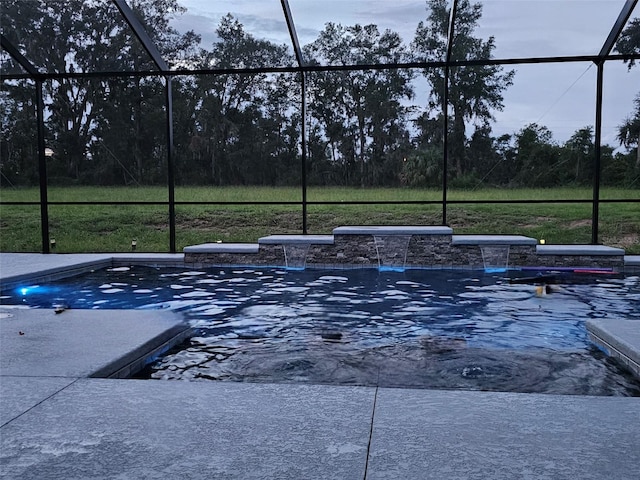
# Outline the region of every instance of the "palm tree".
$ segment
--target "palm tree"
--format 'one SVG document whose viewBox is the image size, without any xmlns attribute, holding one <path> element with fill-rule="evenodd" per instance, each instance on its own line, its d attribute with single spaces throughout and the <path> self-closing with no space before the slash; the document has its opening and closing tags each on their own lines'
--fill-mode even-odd
<svg viewBox="0 0 640 480">
<path fill-rule="evenodd" d="M 640 94 L 638 94 L 634 100 L 636 108 L 635 114 L 626 118 L 623 124 L 618 126 L 618 133 L 617 138 L 620 144 L 630 149 L 635 145 L 637 150 L 636 167 L 640 169 Z"/>
</svg>

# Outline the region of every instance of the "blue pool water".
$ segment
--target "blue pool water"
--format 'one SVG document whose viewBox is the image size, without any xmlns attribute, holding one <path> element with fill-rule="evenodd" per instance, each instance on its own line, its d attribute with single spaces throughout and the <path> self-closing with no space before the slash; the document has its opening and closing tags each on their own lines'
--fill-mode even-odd
<svg viewBox="0 0 640 480">
<path fill-rule="evenodd" d="M 46 285 L 25 285 L 1 295 L 2 304 L 50 308 L 60 305 L 70 308 L 101 309 L 169 309 L 182 312 L 195 329 L 195 336 L 154 363 L 144 374 L 150 378 L 318 383 L 604 395 L 640 395 L 640 384 L 589 343 L 584 323 L 589 318 L 626 318 L 640 320 L 640 278 L 635 276 L 559 274 L 549 291 L 533 284 L 512 282 L 532 272 L 505 272 L 409 270 L 402 272 L 381 272 L 369 269 L 344 271 L 256 269 L 216 269 L 196 270 L 125 267 L 100 271 Z"/>
</svg>

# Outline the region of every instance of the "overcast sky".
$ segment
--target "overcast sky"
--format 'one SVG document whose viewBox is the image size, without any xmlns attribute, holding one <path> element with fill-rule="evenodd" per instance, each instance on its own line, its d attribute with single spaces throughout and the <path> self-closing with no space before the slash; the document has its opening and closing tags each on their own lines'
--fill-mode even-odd
<svg viewBox="0 0 640 480">
<path fill-rule="evenodd" d="M 483 17 L 474 35 L 486 39 L 491 35 L 495 37 L 494 58 L 515 58 L 598 54 L 624 3 L 624 0 L 483 0 Z M 504 92 L 504 111 L 497 112 L 493 130 L 495 135 L 515 133 L 528 124 L 535 122 L 552 130 L 555 141 L 564 142 L 578 129 L 595 123 L 596 66 L 589 63 L 563 63 L 565 64 L 520 65 L 509 67 L 516 70 L 513 86 Z M 427 18 L 426 0 L 289 0 L 300 44 L 304 45 L 315 40 L 326 22 L 340 23 L 345 26 L 375 23 L 380 30 L 389 29 L 399 33 L 406 45 L 412 41 L 418 22 Z M 178 0 L 188 11 L 172 23 L 180 31 L 193 30 L 202 36 L 202 47 L 209 48 L 216 40 L 215 31 L 222 16 L 230 12 L 241 22 L 248 34 L 280 44 L 291 43 L 279 0 Z M 617 147 L 616 129 L 633 110 L 633 99 L 640 91 L 640 65 L 630 71 L 620 62 L 606 62 L 605 67 L 603 115 L 603 142 Z M 640 6 L 636 6 L 631 18 L 640 17 Z M 428 92 L 415 91 L 419 100 L 425 98 Z"/>
</svg>

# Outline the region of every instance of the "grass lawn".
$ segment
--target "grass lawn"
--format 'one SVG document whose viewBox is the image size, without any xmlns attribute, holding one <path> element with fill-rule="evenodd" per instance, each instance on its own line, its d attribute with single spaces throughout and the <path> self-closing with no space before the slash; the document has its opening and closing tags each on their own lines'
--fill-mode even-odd
<svg viewBox="0 0 640 480">
<path fill-rule="evenodd" d="M 62 253 L 131 251 L 131 240 L 137 239 L 137 252 L 167 252 L 169 248 L 168 205 L 53 205 L 49 206 L 50 236 L 56 240 L 56 251 Z M 440 225 L 442 220 L 441 206 L 413 204 L 398 205 L 380 204 L 352 205 L 347 202 L 442 201 L 441 191 L 403 188 L 356 189 L 315 187 L 308 189 L 308 232 L 314 234 L 328 234 L 339 225 Z M 519 234 L 545 240 L 549 244 L 585 244 L 591 241 L 591 207 L 589 203 L 553 204 L 448 204 L 446 221 L 456 233 Z M 177 204 L 176 209 L 176 238 L 178 251 L 188 245 L 221 240 L 225 242 L 256 242 L 259 237 L 271 234 L 302 233 L 302 205 L 203 205 Z M 38 252 L 41 247 L 39 205 L 0 205 L 0 252 Z M 302 194 L 299 188 L 240 187 L 177 187 L 175 194 L 176 202 L 301 202 Z M 599 241 L 604 244 L 624 248 L 628 254 L 640 254 L 640 203 L 604 203 L 600 205 Z M 168 202 L 167 188 L 153 187 L 132 188 L 84 187 L 52 188 L 48 192 L 49 202 Z M 562 188 L 558 189 L 490 189 L 448 192 L 448 201 L 485 200 L 548 200 L 570 199 L 591 200 L 591 189 Z M 37 202 L 40 195 L 37 188 L 21 189 L 3 189 L 0 198 L 3 202 Z M 640 190 L 602 188 L 601 199 L 639 199 Z M 324 206 L 315 202 L 338 202 Z"/>
</svg>

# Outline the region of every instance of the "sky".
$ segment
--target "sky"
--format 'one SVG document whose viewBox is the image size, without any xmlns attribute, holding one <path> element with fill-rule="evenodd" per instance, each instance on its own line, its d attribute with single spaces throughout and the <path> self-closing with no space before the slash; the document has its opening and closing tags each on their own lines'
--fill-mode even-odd
<svg viewBox="0 0 640 480">
<path fill-rule="evenodd" d="M 625 1 L 621 0 L 483 0 L 483 14 L 473 35 L 487 40 L 492 35 L 495 39 L 494 58 L 514 58 L 595 55 L 599 52 Z M 492 126 L 494 135 L 514 134 L 532 122 L 547 126 L 553 133 L 555 141 L 564 142 L 577 130 L 595 123 L 596 65 L 588 62 L 575 63 L 526 65 L 504 67 L 515 70 L 514 84 L 504 91 L 504 110 L 496 113 Z M 339 23 L 343 26 L 377 24 L 380 31 L 388 29 L 398 33 L 407 45 L 412 41 L 418 22 L 427 18 L 426 0 L 288 0 L 300 45 L 314 41 L 327 22 Z M 254 36 L 280 44 L 291 44 L 280 0 L 178 0 L 188 11 L 173 20 L 173 26 L 182 32 L 192 29 L 202 36 L 202 46 L 208 49 L 216 40 L 215 31 L 222 16 L 230 12 L 242 23 L 246 31 Z M 633 99 L 640 91 L 640 64 L 630 71 L 622 62 L 605 62 L 603 97 L 603 143 L 617 147 L 617 128 L 633 111 Z M 425 102 L 428 94 L 422 81 L 416 87 L 416 102 Z M 640 17 L 640 3 L 630 17 Z"/>
</svg>

